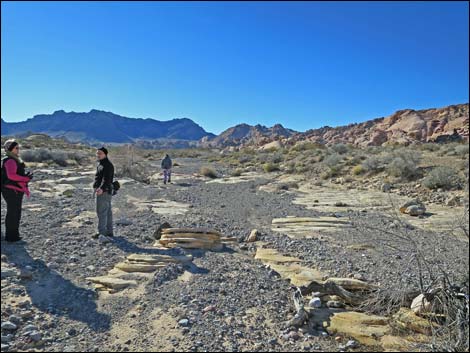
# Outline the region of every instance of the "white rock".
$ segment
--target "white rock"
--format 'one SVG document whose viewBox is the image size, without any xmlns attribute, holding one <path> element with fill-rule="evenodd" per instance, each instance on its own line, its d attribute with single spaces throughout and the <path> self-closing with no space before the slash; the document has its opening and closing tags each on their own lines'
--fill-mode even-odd
<svg viewBox="0 0 470 353">
<path fill-rule="evenodd" d="M 1 329 L 4 330 L 12 331 L 17 330 L 17 325 L 9 321 L 8 321 L 1 323 Z"/>
<path fill-rule="evenodd" d="M 189 320 L 187 319 L 183 319 L 179 321 L 178 324 L 179 326 L 183 327 L 187 327 L 189 324 Z"/>
<path fill-rule="evenodd" d="M 29 333 L 29 337 L 33 340 L 31 341 L 37 342 L 41 340 L 42 338 L 42 334 L 40 332 L 36 331 L 31 331 L 33 332 Z"/>
<path fill-rule="evenodd" d="M 320 308 L 322 304 L 321 301 L 321 299 L 317 297 L 312 298 L 309 302 L 309 307 L 314 308 Z"/>
<path fill-rule="evenodd" d="M 413 300 L 410 309 L 417 315 L 427 313 L 431 311 L 431 303 L 427 300 L 423 294 L 420 294 Z"/>
</svg>

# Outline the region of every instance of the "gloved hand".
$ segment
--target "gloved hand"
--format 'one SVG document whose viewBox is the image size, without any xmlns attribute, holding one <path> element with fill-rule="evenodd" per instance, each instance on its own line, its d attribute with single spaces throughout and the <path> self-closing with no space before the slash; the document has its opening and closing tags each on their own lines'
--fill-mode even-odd
<svg viewBox="0 0 470 353">
<path fill-rule="evenodd" d="M 30 178 L 31 181 L 33 178 L 33 173 L 29 172 L 25 174 L 27 175 L 26 176 Z"/>
</svg>

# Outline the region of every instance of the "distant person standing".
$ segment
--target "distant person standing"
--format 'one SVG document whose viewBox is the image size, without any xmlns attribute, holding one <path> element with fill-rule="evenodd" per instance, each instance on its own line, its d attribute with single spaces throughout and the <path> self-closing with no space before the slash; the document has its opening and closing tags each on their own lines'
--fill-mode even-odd
<svg viewBox="0 0 470 353">
<path fill-rule="evenodd" d="M 171 182 L 171 175 L 172 161 L 168 154 L 166 154 L 161 163 L 161 166 L 163 170 L 163 179 L 165 185 L 167 182 Z"/>
<path fill-rule="evenodd" d="M 20 145 L 14 140 L 7 140 L 4 145 L 6 155 L 2 160 L 1 169 L 2 167 L 1 178 L 1 193 L 7 205 L 7 211 L 5 219 L 5 226 L 6 230 L 5 239 L 8 242 L 16 242 L 22 239 L 19 233 L 19 228 L 21 217 L 23 195 L 26 194 L 29 198 L 29 194 L 28 184 L 34 176 L 30 173 L 25 173 L 25 164 L 19 156 Z"/>
<path fill-rule="evenodd" d="M 113 229 L 113 222 L 111 201 L 113 192 L 114 166 L 108 158 L 108 151 L 104 146 L 96 150 L 96 155 L 98 162 L 93 188 L 96 195 L 96 210 L 98 218 L 98 231 L 93 237 L 98 239 L 99 235 L 108 236 L 114 236 Z"/>
</svg>

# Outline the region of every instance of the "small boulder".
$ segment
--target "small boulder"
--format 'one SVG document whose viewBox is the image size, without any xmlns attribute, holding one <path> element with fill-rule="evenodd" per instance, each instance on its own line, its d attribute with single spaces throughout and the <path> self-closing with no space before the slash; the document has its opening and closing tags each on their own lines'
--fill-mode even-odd
<svg viewBox="0 0 470 353">
<path fill-rule="evenodd" d="M 160 240 L 162 235 L 162 232 L 164 229 L 171 228 L 171 225 L 167 222 L 162 223 L 164 224 L 159 225 L 155 232 L 154 233 L 154 237 L 156 240 Z"/>
<path fill-rule="evenodd" d="M 410 308 L 416 315 L 420 315 L 425 313 L 429 313 L 431 310 L 431 302 L 426 299 L 424 295 L 425 294 L 420 294 L 413 300 Z"/>
<path fill-rule="evenodd" d="M 400 207 L 400 212 L 404 214 L 408 214 L 412 216 L 419 216 L 423 215 L 426 211 L 426 207 L 425 206 L 422 202 L 416 199 L 407 202 Z"/>
<path fill-rule="evenodd" d="M 312 308 L 320 308 L 322 306 L 321 299 L 317 297 L 312 298 L 309 302 L 309 307 Z"/>
<path fill-rule="evenodd" d="M 178 324 L 181 327 L 185 327 L 189 326 L 189 320 L 187 319 L 183 319 L 179 321 Z"/>
<path fill-rule="evenodd" d="M 257 241 L 259 236 L 260 236 L 260 232 L 256 229 L 253 229 L 247 239 L 247 241 L 248 243 Z"/>
<path fill-rule="evenodd" d="M 17 325 L 9 321 L 7 321 L 2 323 L 1 324 L 1 329 L 4 330 L 9 331 L 13 331 L 17 330 Z"/>
<path fill-rule="evenodd" d="M 343 303 L 339 301 L 328 301 L 326 305 L 328 306 L 326 307 L 333 308 L 343 308 L 345 307 L 344 303 Z"/>
<path fill-rule="evenodd" d="M 381 186 L 381 191 L 384 192 L 390 192 L 392 187 L 391 184 L 387 183 L 383 183 Z"/>
</svg>

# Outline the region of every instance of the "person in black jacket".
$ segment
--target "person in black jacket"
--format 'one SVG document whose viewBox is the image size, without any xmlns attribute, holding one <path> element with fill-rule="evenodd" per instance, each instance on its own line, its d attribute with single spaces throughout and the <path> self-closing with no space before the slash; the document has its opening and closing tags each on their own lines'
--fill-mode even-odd
<svg viewBox="0 0 470 353">
<path fill-rule="evenodd" d="M 97 170 L 95 176 L 95 180 L 93 186 L 94 191 L 96 194 L 96 210 L 98 218 L 98 232 L 94 236 L 96 239 L 100 234 L 104 236 L 113 236 L 112 211 L 111 201 L 113 190 L 114 167 L 108 158 L 108 151 L 105 147 L 101 147 L 95 152 L 98 160 Z"/>
</svg>

